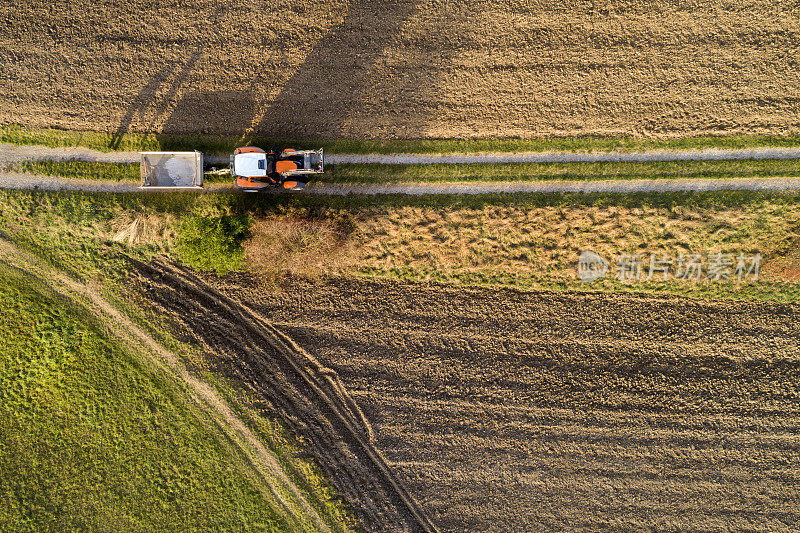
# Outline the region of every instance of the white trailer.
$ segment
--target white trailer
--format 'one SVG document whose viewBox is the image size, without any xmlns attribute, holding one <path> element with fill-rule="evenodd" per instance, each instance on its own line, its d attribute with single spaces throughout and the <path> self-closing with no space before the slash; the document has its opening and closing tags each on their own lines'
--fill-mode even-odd
<svg viewBox="0 0 800 533">
<path fill-rule="evenodd" d="M 161 188 L 165 189 L 186 188 L 203 188 L 204 165 L 203 154 L 197 150 L 191 152 L 140 152 L 141 157 L 140 168 L 141 184 L 140 188 L 145 189 Z"/>
</svg>

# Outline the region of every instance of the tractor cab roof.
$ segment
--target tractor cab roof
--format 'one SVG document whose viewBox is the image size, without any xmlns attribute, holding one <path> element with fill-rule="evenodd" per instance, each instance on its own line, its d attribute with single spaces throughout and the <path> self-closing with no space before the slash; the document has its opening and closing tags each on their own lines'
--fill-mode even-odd
<svg viewBox="0 0 800 533">
<path fill-rule="evenodd" d="M 259 152 L 249 152 L 235 155 L 234 164 L 237 175 L 245 177 L 265 176 L 275 172 L 275 154 Z"/>
</svg>

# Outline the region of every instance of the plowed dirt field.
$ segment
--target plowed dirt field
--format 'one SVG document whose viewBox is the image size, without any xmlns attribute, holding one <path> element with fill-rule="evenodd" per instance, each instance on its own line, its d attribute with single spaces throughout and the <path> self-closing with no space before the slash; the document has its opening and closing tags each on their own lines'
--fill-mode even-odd
<svg viewBox="0 0 800 533">
<path fill-rule="evenodd" d="M 674 136 L 709 133 L 795 133 L 800 125 L 800 7 L 796 1 L 659 1 L 597 2 L 542 0 L 397 0 L 377 3 L 364 0 L 241 1 L 228 4 L 203 0 L 153 2 L 101 0 L 34 0 L 0 3 L 0 122 L 85 130 L 226 133 L 252 132 L 280 137 L 425 138 L 568 135 L 594 133 Z"/>
<path fill-rule="evenodd" d="M 523 292 L 382 281 L 336 279 L 314 282 L 292 279 L 278 287 L 242 275 L 203 278 L 230 301 L 239 301 L 293 340 L 337 376 L 369 423 L 372 442 L 401 486 L 442 531 L 630 530 L 635 529 L 789 531 L 800 522 L 800 389 L 800 330 L 797 305 L 707 301 L 627 295 Z M 350 471 L 351 478 L 331 477 L 370 529 L 401 528 L 400 518 L 411 516 L 381 475 L 338 445 L 325 450 L 314 440 L 310 448 L 329 472 Z M 173 318 L 189 307 L 198 326 L 189 337 L 201 343 L 229 331 L 228 335 L 205 346 L 235 368 L 261 350 L 231 316 L 221 315 L 213 300 L 192 304 L 167 281 L 144 276 L 145 293 Z M 247 377 L 253 388 L 268 397 L 263 408 L 281 411 L 270 395 L 286 386 L 273 373 L 253 373 Z M 373 484 L 346 488 L 366 471 Z M 320 434 L 341 428 L 319 425 Z"/>
</svg>

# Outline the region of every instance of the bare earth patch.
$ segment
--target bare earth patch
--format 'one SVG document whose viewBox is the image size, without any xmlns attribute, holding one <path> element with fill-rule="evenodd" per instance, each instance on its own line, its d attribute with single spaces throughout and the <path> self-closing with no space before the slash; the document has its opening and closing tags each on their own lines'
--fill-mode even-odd
<svg viewBox="0 0 800 533">
<path fill-rule="evenodd" d="M 634 2 L 607 4 L 574 1 L 402 0 L 380 3 L 357 0 L 279 2 L 267 8 L 261 1 L 245 0 L 229 6 L 203 0 L 161 3 L 143 8 L 141 4 L 83 0 L 54 2 L 37 0 L 0 5 L 0 122 L 83 130 L 230 133 L 256 132 L 280 137 L 419 138 L 489 137 L 605 134 L 680 136 L 689 134 L 784 133 L 797 131 L 800 102 L 800 67 L 795 59 L 800 37 L 796 5 L 755 0 L 740 2 Z"/>
<path fill-rule="evenodd" d="M 798 409 L 800 373 L 797 306 L 595 294 L 536 293 L 340 279 L 315 284 L 293 278 L 280 287 L 264 288 L 258 280 L 233 276 L 211 282 L 269 318 L 324 364 L 337 373 L 372 425 L 377 445 L 396 474 L 442 531 L 695 530 L 791 531 L 800 519 Z"/>
</svg>

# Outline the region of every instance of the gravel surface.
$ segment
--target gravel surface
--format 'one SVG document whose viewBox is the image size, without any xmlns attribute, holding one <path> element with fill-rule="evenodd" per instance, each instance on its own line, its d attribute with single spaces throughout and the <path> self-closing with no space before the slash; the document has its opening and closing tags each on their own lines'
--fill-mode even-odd
<svg viewBox="0 0 800 533">
<path fill-rule="evenodd" d="M 800 178 L 731 178 L 727 179 L 652 179 L 630 180 L 517 182 L 490 182 L 412 183 L 378 185 L 370 184 L 338 184 L 310 183 L 304 192 L 310 194 L 340 195 L 355 194 L 377 195 L 382 194 L 405 194 L 418 196 L 428 194 L 538 193 L 569 192 L 601 193 L 606 192 L 624 193 L 641 192 L 698 191 L 723 190 L 788 191 L 800 189 Z M 142 191 L 136 182 L 118 182 L 61 178 L 42 175 L 17 173 L 0 173 L 0 188 L 55 191 L 60 190 L 125 193 Z M 208 193 L 235 191 L 232 186 L 225 184 L 212 184 L 196 190 Z M 163 188 L 147 188 L 151 191 L 164 190 Z"/>
<path fill-rule="evenodd" d="M 119 151 L 107 152 L 81 147 L 62 147 L 54 148 L 37 145 L 17 145 L 6 143 L 0 143 L 0 163 L 6 164 L 27 161 L 73 161 L 115 163 L 140 163 L 139 151 Z M 211 164 L 227 164 L 230 156 L 210 155 L 204 154 L 205 162 Z"/>
<path fill-rule="evenodd" d="M 57 161 L 85 161 L 111 163 L 131 163 L 140 161 L 139 152 L 103 152 L 82 147 L 64 147 L 54 148 L 36 145 L 16 145 L 5 143 L 0 143 L 0 162 L 7 163 L 48 160 Z"/>
</svg>

